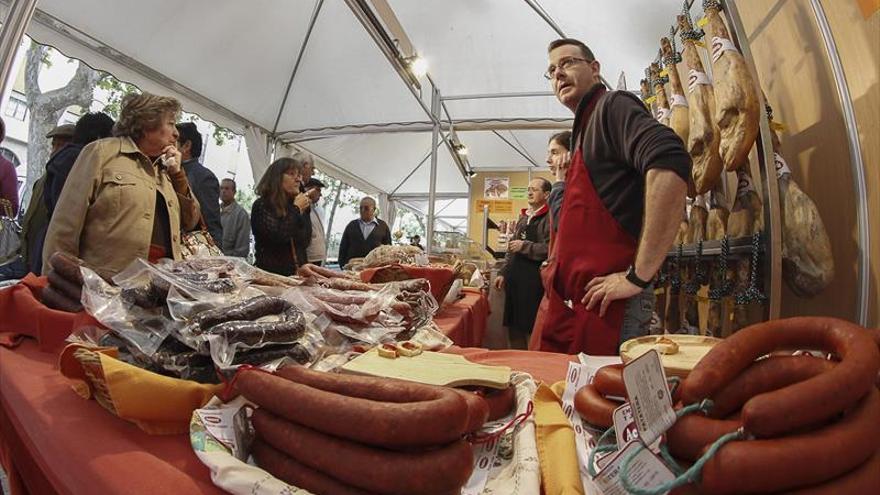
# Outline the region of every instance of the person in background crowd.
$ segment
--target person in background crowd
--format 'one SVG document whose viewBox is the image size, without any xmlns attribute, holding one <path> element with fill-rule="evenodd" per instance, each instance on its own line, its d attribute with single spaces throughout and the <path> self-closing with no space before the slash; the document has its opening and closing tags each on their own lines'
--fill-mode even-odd
<svg viewBox="0 0 880 495">
<path fill-rule="evenodd" d="M 360 218 L 352 221 L 346 226 L 341 239 L 338 258 L 340 267 L 344 267 L 350 259 L 363 257 L 380 245 L 391 245 L 392 241 L 390 229 L 386 222 L 376 218 L 376 201 L 370 197 L 364 197 L 360 203 Z"/>
<path fill-rule="evenodd" d="M 540 274 L 541 265 L 548 255 L 550 232 L 547 198 L 551 190 L 551 183 L 543 178 L 537 178 L 530 181 L 527 190 L 529 208 L 526 214 L 521 216 L 516 225 L 514 236 L 509 243 L 504 265 L 494 282 L 496 289 L 505 291 L 504 324 L 508 329 L 512 348 L 525 349 L 535 321 L 539 305 L 544 292 Z"/>
<path fill-rule="evenodd" d="M 18 180 L 15 165 L 4 157 L 0 156 L 0 199 L 5 199 L 10 202 L 11 210 L 9 213 L 13 218 L 17 217 L 19 204 L 18 189 Z M 0 117 L 0 143 L 5 139 L 5 123 Z M 0 215 L 4 216 L 8 213 L 0 209 Z"/>
<path fill-rule="evenodd" d="M 235 201 L 236 184 L 233 179 L 226 178 L 221 181 L 220 188 L 220 198 L 221 202 L 220 213 L 223 235 L 220 248 L 226 256 L 231 256 L 247 258 L 250 251 L 250 219 L 246 211 Z"/>
<path fill-rule="evenodd" d="M 301 191 L 306 192 L 308 188 L 305 184 L 311 180 L 315 170 L 314 159 L 311 155 L 303 151 L 299 151 L 293 155 L 293 158 L 301 163 L 303 168 L 302 177 L 302 184 Z"/>
<path fill-rule="evenodd" d="M 70 142 L 64 145 L 53 154 L 46 165 L 46 182 L 43 194 L 43 201 L 46 207 L 50 219 L 72 168 L 83 148 L 91 142 L 111 136 L 113 127 L 115 123 L 111 117 L 104 113 L 98 112 L 94 113 L 86 113 L 79 119 L 74 127 L 74 134 Z M 53 136 L 53 147 L 56 140 Z"/>
<path fill-rule="evenodd" d="M 421 245 L 420 240 L 421 242 L 421 238 L 419 235 L 415 235 L 410 238 L 410 245 L 416 247 L 417 247 L 423 251 L 425 250 L 423 246 Z"/>
<path fill-rule="evenodd" d="M 258 184 L 256 191 L 259 197 L 252 206 L 251 219 L 251 226 L 255 240 L 255 265 L 262 269 L 285 276 L 293 275 L 298 267 L 307 262 L 306 250 L 311 234 L 307 227 L 308 218 L 306 210 L 311 202 L 309 196 L 300 191 L 301 184 L 302 164 L 293 158 L 285 157 L 274 161 L 269 167 Z"/>
<path fill-rule="evenodd" d="M 565 180 L 565 191 L 554 241 L 554 258 L 548 269 L 548 309 L 543 317 L 538 340 L 540 350 L 573 354 L 617 355 L 620 341 L 647 333 L 653 309 L 653 291 L 650 282 L 664 261 L 678 229 L 680 217 L 668 213 L 682 211 L 685 203 L 686 183 L 691 171 L 691 160 L 682 142 L 671 129 L 654 120 L 640 99 L 625 91 L 610 91 L 601 83 L 599 62 L 587 46 L 575 39 L 558 39 L 548 46 L 549 67 L 545 73 L 559 101 L 575 114 L 572 143 L 574 152 Z"/>
<path fill-rule="evenodd" d="M 181 153 L 183 162 L 182 166 L 186 173 L 191 188 L 201 207 L 202 217 L 211 236 L 218 245 L 223 242 L 223 229 L 220 216 L 219 189 L 219 183 L 215 175 L 199 161 L 202 151 L 202 137 L 194 123 L 186 122 L 177 125 L 179 140 L 177 146 Z"/>
<path fill-rule="evenodd" d="M 46 134 L 46 138 L 51 139 L 51 146 L 50 157 L 56 153 L 66 145 L 73 141 L 75 130 L 75 125 L 69 123 L 56 126 L 50 132 Z"/>
<path fill-rule="evenodd" d="M 554 233 L 557 230 L 564 192 L 565 184 L 565 177 L 569 167 L 571 143 L 571 137 L 572 133 L 569 131 L 564 131 L 552 135 L 548 143 L 548 153 L 546 161 L 555 180 L 547 201 L 550 209 Z"/>
<path fill-rule="evenodd" d="M 319 203 L 325 183 L 313 177 L 304 182 L 304 189 L 309 192 L 309 196 L 312 203 L 310 210 L 311 239 L 307 249 L 307 256 L 308 262 L 319 266 L 323 265 L 326 259 L 326 239 L 323 215 Z"/>
<path fill-rule="evenodd" d="M 80 258 L 102 276 L 110 277 L 124 269 L 135 259 L 142 258 L 154 262 L 163 257 L 181 259 L 180 231 L 195 228 L 199 218 L 199 204 L 191 192 L 186 175 L 181 166 L 181 156 L 176 147 L 178 133 L 175 125 L 181 110 L 180 103 L 174 98 L 143 93 L 126 95 L 121 102 L 120 116 L 113 129 L 115 137 L 98 140 L 84 147 L 72 169 L 51 219 L 43 252 L 44 267 L 48 258 L 58 250 Z"/>
</svg>

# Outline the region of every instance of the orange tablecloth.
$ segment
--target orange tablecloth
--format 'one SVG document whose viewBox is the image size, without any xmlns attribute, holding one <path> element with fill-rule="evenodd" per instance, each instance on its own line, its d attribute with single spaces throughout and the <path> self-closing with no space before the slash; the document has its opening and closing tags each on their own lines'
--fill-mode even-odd
<svg viewBox="0 0 880 495">
<path fill-rule="evenodd" d="M 457 346 L 466 347 L 478 347 L 482 345 L 486 330 L 489 311 L 489 305 L 487 297 L 478 289 L 466 288 L 462 290 L 463 298 L 443 308 L 435 315 L 434 320 L 442 332 L 450 338 Z"/>
<path fill-rule="evenodd" d="M 56 354 L 41 352 L 33 340 L 27 339 L 15 350 L 0 347 L 0 460 L 9 476 L 13 495 L 25 493 L 38 494 L 154 494 L 224 493 L 211 484 L 208 468 L 201 464 L 191 449 L 187 435 L 149 436 L 133 425 L 106 412 L 94 401 L 86 401 L 75 394 L 55 368 Z M 537 378 L 552 382 L 563 379 L 572 356 L 516 350 L 498 351 L 452 348 L 475 362 L 506 365 L 532 373 Z"/>
</svg>

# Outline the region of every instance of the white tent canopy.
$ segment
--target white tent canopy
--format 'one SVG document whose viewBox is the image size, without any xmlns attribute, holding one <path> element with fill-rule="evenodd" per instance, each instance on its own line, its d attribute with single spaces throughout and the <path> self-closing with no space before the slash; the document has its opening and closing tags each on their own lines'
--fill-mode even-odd
<svg viewBox="0 0 880 495">
<path fill-rule="evenodd" d="M 255 180 L 264 172 L 271 150 L 304 149 L 316 155 L 322 169 L 369 193 L 412 198 L 435 193 L 460 196 L 468 192 L 470 170 L 543 166 L 548 136 L 571 125 L 571 114 L 556 101 L 542 73 L 546 65 L 546 45 L 562 35 L 582 39 L 593 49 L 609 82 L 625 72 L 629 81 L 638 81 L 657 52 L 659 38 L 668 33 L 669 23 L 682 7 L 681 0 L 256 0 L 249 1 L 179 0 L 40 0 L 26 32 L 33 39 L 152 92 L 177 96 L 188 111 L 247 136 Z M 427 60 L 430 74 L 416 78 L 407 66 L 415 54 Z M 432 141 L 434 128 L 439 128 L 435 187 L 431 187 Z M 455 152 L 460 143 L 467 147 L 467 156 Z"/>
</svg>

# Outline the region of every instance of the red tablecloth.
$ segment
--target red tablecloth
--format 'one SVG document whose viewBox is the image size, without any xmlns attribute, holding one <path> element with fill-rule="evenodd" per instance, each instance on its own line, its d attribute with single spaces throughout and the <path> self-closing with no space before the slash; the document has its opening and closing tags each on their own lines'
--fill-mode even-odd
<svg viewBox="0 0 880 495">
<path fill-rule="evenodd" d="M 223 493 L 211 483 L 208 470 L 192 452 L 187 435 L 151 436 L 104 410 L 94 401 L 84 400 L 75 394 L 55 368 L 56 354 L 40 352 L 34 340 L 28 339 L 15 350 L 0 348 L 0 459 L 11 480 L 12 494 L 107 494 L 154 495 L 158 494 Z M 475 362 L 506 365 L 532 373 L 536 378 L 551 381 L 563 380 L 571 356 L 525 351 L 493 351 L 453 348 Z"/>
<path fill-rule="evenodd" d="M 483 345 L 483 341 L 486 331 L 489 306 L 487 297 L 478 289 L 466 288 L 462 290 L 463 298 L 441 309 L 434 317 L 434 321 L 445 335 L 452 339 L 455 345 L 463 347 L 478 347 Z"/>
</svg>

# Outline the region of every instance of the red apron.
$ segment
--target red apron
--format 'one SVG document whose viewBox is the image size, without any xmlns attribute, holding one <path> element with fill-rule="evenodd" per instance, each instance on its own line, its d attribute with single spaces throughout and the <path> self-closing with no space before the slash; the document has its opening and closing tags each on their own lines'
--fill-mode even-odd
<svg viewBox="0 0 880 495">
<path fill-rule="evenodd" d="M 617 355 L 619 340 L 626 303 L 625 299 L 611 302 L 603 318 L 598 317 L 599 304 L 591 311 L 587 311 L 581 301 L 586 292 L 585 286 L 595 277 L 623 271 L 634 261 L 638 241 L 628 234 L 605 207 L 596 191 L 584 162 L 583 150 L 578 145 L 566 177 L 566 188 L 550 264 L 545 268 L 547 304 L 541 322 L 539 350 L 572 354 L 583 352 L 593 355 Z M 596 103 L 604 92 L 600 90 L 589 104 L 583 122 L 587 123 Z"/>
</svg>

